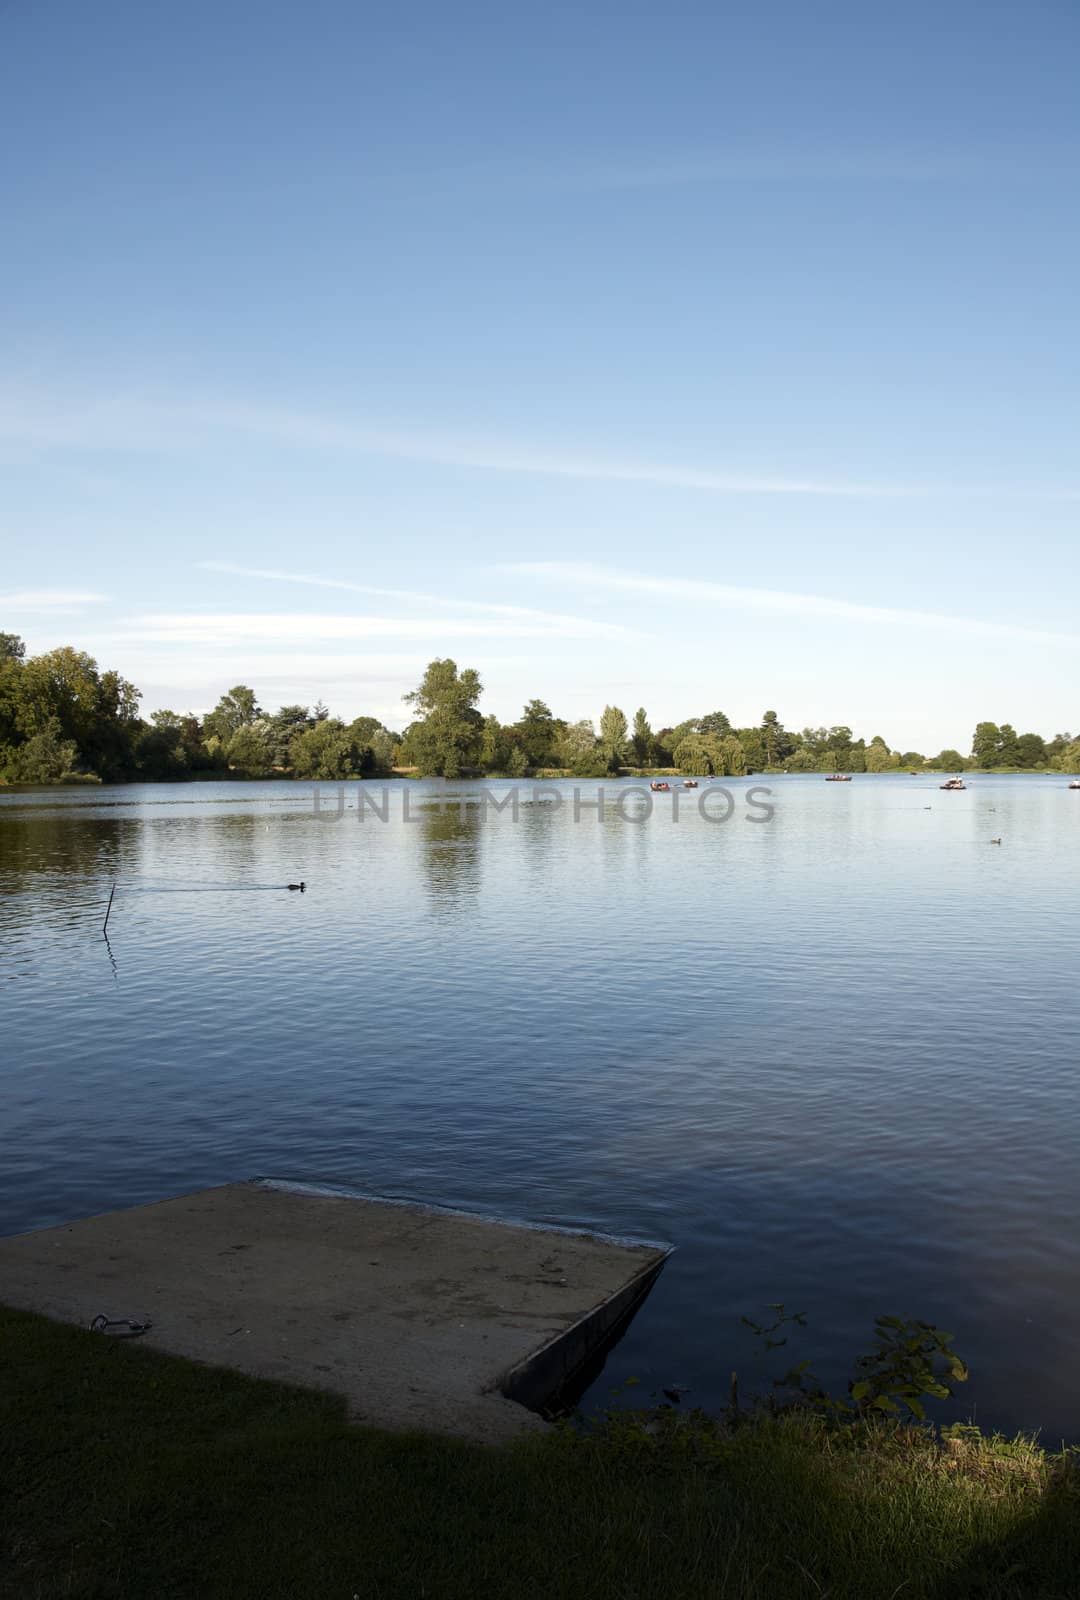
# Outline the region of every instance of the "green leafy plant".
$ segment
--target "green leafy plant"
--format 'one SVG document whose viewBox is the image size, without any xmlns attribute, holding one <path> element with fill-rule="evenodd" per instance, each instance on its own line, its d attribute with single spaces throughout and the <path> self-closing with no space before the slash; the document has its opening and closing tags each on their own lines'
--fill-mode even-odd
<svg viewBox="0 0 1080 1600">
<path fill-rule="evenodd" d="M 762 1340 L 766 1349 L 773 1349 L 781 1347 L 787 1343 L 788 1334 L 781 1338 L 774 1337 L 782 1328 L 792 1326 L 806 1327 L 807 1323 L 806 1315 L 800 1312 L 788 1313 L 783 1302 L 769 1303 L 767 1309 L 775 1313 L 774 1320 L 768 1325 L 759 1324 L 747 1316 L 741 1318 L 742 1323 Z"/>
<path fill-rule="evenodd" d="M 848 1387 L 854 1407 L 861 1412 L 875 1411 L 890 1415 L 910 1415 L 921 1421 L 926 1414 L 923 1397 L 949 1398 L 954 1384 L 968 1380 L 968 1369 L 953 1347 L 953 1335 L 919 1319 L 902 1319 L 894 1315 L 875 1318 L 876 1342 L 873 1350 L 856 1361 L 857 1376 Z"/>
<path fill-rule="evenodd" d="M 794 1364 L 785 1372 L 772 1380 L 771 1390 L 765 1401 L 767 1409 L 774 1414 L 794 1408 L 804 1408 L 825 1412 L 847 1408 L 828 1394 L 812 1369 L 810 1359 L 805 1359 Z M 783 1330 L 807 1327 L 806 1313 L 787 1311 L 785 1303 L 776 1301 L 766 1308 L 775 1315 L 769 1324 L 760 1324 L 745 1315 L 740 1320 L 751 1330 L 767 1350 L 782 1348 L 788 1344 L 789 1333 L 785 1331 L 782 1337 L 777 1337 Z M 737 1382 L 733 1373 L 731 1412 L 738 1411 Z"/>
<path fill-rule="evenodd" d="M 772 1388 L 764 1403 L 770 1412 L 802 1408 L 833 1416 L 863 1417 L 875 1414 L 922 1421 L 926 1415 L 924 1397 L 949 1398 L 955 1384 L 968 1379 L 968 1369 L 953 1347 L 953 1336 L 928 1322 L 885 1314 L 875 1319 L 876 1341 L 872 1350 L 856 1360 L 846 1399 L 829 1393 L 814 1373 L 809 1360 L 801 1360 L 772 1381 Z M 774 1314 L 771 1323 L 760 1324 L 745 1315 L 741 1320 L 770 1351 L 787 1345 L 789 1328 L 807 1326 L 805 1313 L 788 1313 L 784 1303 L 771 1303 L 768 1308 Z"/>
</svg>

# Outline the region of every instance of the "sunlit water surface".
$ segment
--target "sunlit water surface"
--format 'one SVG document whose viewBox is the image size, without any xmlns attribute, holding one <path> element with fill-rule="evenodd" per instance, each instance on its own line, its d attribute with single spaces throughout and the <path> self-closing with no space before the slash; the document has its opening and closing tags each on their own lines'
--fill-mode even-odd
<svg viewBox="0 0 1080 1600">
<path fill-rule="evenodd" d="M 481 810 L 476 787 L 391 784 L 387 820 L 358 816 L 355 784 L 339 818 L 332 786 L 315 816 L 310 785 L 225 783 L 0 793 L 0 1232 L 14 1232 L 252 1175 L 274 1175 L 673 1242 L 678 1252 L 590 1396 L 593 1405 L 630 1374 L 649 1389 L 687 1384 L 702 1405 L 724 1399 L 733 1367 L 750 1388 L 766 1373 L 739 1318 L 779 1299 L 809 1316 L 809 1330 L 771 1362 L 812 1355 L 826 1380 L 841 1381 L 880 1311 L 919 1315 L 950 1328 L 975 1373 L 953 1415 L 1080 1438 L 1080 1181 L 1077 1061 L 1080 1039 L 1080 798 L 1059 777 L 976 778 L 962 795 L 907 774 L 826 785 L 819 777 L 732 781 L 736 813 L 721 824 L 660 796 L 648 821 L 585 809 L 523 802 L 518 817 Z M 774 817 L 749 823 L 746 789 L 768 782 Z M 112 880 L 118 882 L 106 944 L 100 928 Z"/>
</svg>

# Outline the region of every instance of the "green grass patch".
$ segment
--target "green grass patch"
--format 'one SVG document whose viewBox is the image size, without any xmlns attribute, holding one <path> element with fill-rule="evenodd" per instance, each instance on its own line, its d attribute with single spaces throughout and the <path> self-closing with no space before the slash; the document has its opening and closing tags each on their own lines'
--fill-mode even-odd
<svg viewBox="0 0 1080 1600">
<path fill-rule="evenodd" d="M 970 1433 L 947 1439 L 888 1423 L 832 1428 L 810 1415 L 765 1416 L 731 1431 L 664 1414 L 580 1434 L 568 1429 L 498 1450 L 437 1437 L 350 1428 L 335 1398 L 244 1378 L 21 1313 L 0 1309 L 0 1591 L 5 1596 L 223 1600 L 244 1597 L 334 1600 L 527 1600 L 531 1597 L 781 1600 L 814 1596 L 853 1600 L 1080 1595 L 1080 1488 L 1072 1457 Z"/>
</svg>

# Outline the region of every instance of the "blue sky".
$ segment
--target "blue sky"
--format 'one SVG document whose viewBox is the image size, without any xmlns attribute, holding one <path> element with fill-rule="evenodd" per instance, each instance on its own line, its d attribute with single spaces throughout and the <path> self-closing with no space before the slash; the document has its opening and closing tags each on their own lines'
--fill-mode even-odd
<svg viewBox="0 0 1080 1600">
<path fill-rule="evenodd" d="M 143 686 L 145 707 L 207 708 L 235 681 L 251 682 L 265 704 L 322 698 L 336 711 L 404 723 L 400 697 L 435 653 L 481 668 L 486 708 L 510 719 L 534 693 L 574 718 L 645 703 L 655 726 L 719 707 L 742 724 L 775 707 L 790 726 L 842 721 L 904 749 L 964 745 L 981 716 L 1048 733 L 1080 727 L 1077 410 L 1080 14 L 1071 0 L 887 6 L 792 0 L 739 4 L 366 4 L 188 0 L 183 7 L 0 0 L 0 542 L 0 622 L 37 648 L 77 643 Z"/>
</svg>

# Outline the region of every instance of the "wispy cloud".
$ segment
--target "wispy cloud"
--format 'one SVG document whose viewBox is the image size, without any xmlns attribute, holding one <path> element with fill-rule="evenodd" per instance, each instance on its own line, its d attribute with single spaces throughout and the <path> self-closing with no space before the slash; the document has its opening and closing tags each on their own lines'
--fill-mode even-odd
<svg viewBox="0 0 1080 1600">
<path fill-rule="evenodd" d="M 80 397 L 66 392 L 61 398 L 39 391 L 17 392 L 0 390 L 0 441 L 24 450 L 188 452 L 238 438 L 267 441 L 296 450 L 328 450 L 345 454 L 414 461 L 460 469 L 587 481 L 639 484 L 728 494 L 889 498 L 920 491 L 897 485 L 865 483 L 842 478 L 750 473 L 726 466 L 677 464 L 588 452 L 561 443 L 543 446 L 486 435 L 464 436 L 455 432 L 389 428 L 351 418 L 243 402 L 167 397 L 136 390 Z"/>
<path fill-rule="evenodd" d="M 790 186 L 879 182 L 944 184 L 1005 176 L 1040 176 L 1038 166 L 1018 162 L 1013 151 L 988 152 L 907 147 L 802 147 L 761 144 L 732 144 L 724 148 L 661 154 L 642 151 L 636 158 L 586 162 L 575 166 L 516 173 L 518 183 L 540 190 L 595 192 L 769 183 Z M 485 175 L 479 168 L 460 174 L 463 182 L 481 183 Z M 493 186 L 499 183 L 499 169 L 487 168 L 487 181 Z"/>
<path fill-rule="evenodd" d="M 702 467 L 580 453 L 562 445 L 550 449 L 502 439 L 464 437 L 443 433 L 391 430 L 313 413 L 236 405 L 206 408 L 198 413 L 205 425 L 242 432 L 302 448 L 324 448 L 431 463 L 449 467 L 582 480 L 646 484 L 738 494 L 893 497 L 912 492 L 905 488 L 841 480 L 750 474 L 725 468 Z"/>
<path fill-rule="evenodd" d="M 476 612 L 487 615 L 541 625 L 546 632 L 564 633 L 570 637 L 629 637 L 630 630 L 613 623 L 507 604 L 455 598 L 410 590 L 382 587 L 342 579 L 270 569 L 251 567 L 231 562 L 209 560 L 196 563 L 200 569 L 227 575 L 354 593 L 409 603 Z"/>
<path fill-rule="evenodd" d="M 249 642 L 213 639 L 194 649 L 183 639 L 132 640 L 129 636 L 108 635 L 89 641 L 98 652 L 106 645 L 114 662 L 144 690 L 143 713 L 162 707 L 193 708 L 200 714 L 212 708 L 226 689 L 240 681 L 254 686 L 263 707 L 299 701 L 310 704 L 322 698 L 337 715 L 373 714 L 393 728 L 412 720 L 402 703 L 404 694 L 419 682 L 433 652 L 422 646 L 413 653 L 372 650 L 315 650 L 287 645 L 277 650 Z M 531 646 L 527 655 L 504 652 L 497 647 L 469 653 L 494 684 L 500 682 L 505 672 L 521 673 L 536 664 Z"/>
<path fill-rule="evenodd" d="M 277 652 L 243 649 L 242 657 L 230 650 L 227 642 L 213 641 L 219 650 L 191 652 L 181 640 L 173 650 L 167 641 L 152 641 L 127 649 L 124 664 L 125 672 L 138 671 L 138 682 L 158 682 L 165 678 L 173 685 L 185 690 L 235 683 L 239 678 L 257 685 L 261 689 L 291 683 L 296 691 L 306 687 L 320 688 L 329 683 L 409 685 L 422 675 L 431 652 L 393 653 L 367 651 L 327 652 L 291 649 Z M 114 636 L 108 641 L 113 648 L 120 642 Z"/>
<path fill-rule="evenodd" d="M 410 167 L 337 170 L 327 168 L 304 184 L 274 184 L 272 192 L 323 193 L 353 192 L 374 198 L 406 196 L 417 202 L 492 196 L 532 203 L 537 199 L 627 190 L 774 184 L 790 187 L 879 183 L 944 185 L 985 181 L 1022 180 L 1040 183 L 1073 169 L 1074 151 L 1059 144 L 1039 151 L 1037 158 L 1010 145 L 973 141 L 948 147 L 914 141 L 862 145 L 734 139 L 708 147 L 643 146 L 635 150 L 573 152 L 562 161 L 547 150 L 532 157 L 519 151 L 511 161 L 503 157 L 444 166 L 441 151 L 432 149 Z"/>
<path fill-rule="evenodd" d="M 28 589 L 0 593 L 0 611 L 12 614 L 18 612 L 60 614 L 75 614 L 87 607 L 106 602 L 107 597 L 101 594 L 87 591 L 61 589 Z"/>
<path fill-rule="evenodd" d="M 299 642 L 309 644 L 331 640 L 404 638 L 429 639 L 437 642 L 455 639 L 551 639 L 571 636 L 566 626 L 516 619 L 479 619 L 452 617 L 403 617 L 357 616 L 311 613 L 197 612 L 189 613 L 152 613 L 136 616 L 114 638 L 142 642 L 221 644 L 263 640 L 284 644 Z"/>
<path fill-rule="evenodd" d="M 499 570 L 549 581 L 584 590 L 645 595 L 653 599 L 692 600 L 733 611 L 938 630 L 1080 648 L 1080 635 L 936 612 L 882 606 L 812 594 L 730 585 L 690 578 L 654 576 L 595 564 L 566 562 L 527 562 L 502 565 Z"/>
<path fill-rule="evenodd" d="M 390 427 L 351 417 L 230 399 L 177 397 L 136 390 L 83 396 L 14 390 L 0 388 L 0 444 L 23 452 L 60 449 L 82 452 L 120 452 L 191 453 L 244 439 L 301 451 L 330 451 L 349 456 L 407 460 L 455 469 L 607 483 L 633 484 L 741 496 L 799 496 L 860 499 L 1009 497 L 1024 500 L 1072 501 L 1080 497 L 1079 488 L 1000 483 L 868 482 L 839 473 L 810 476 L 777 472 L 748 472 L 730 464 L 669 462 L 579 448 L 564 441 L 540 444 L 479 433 Z"/>
</svg>

